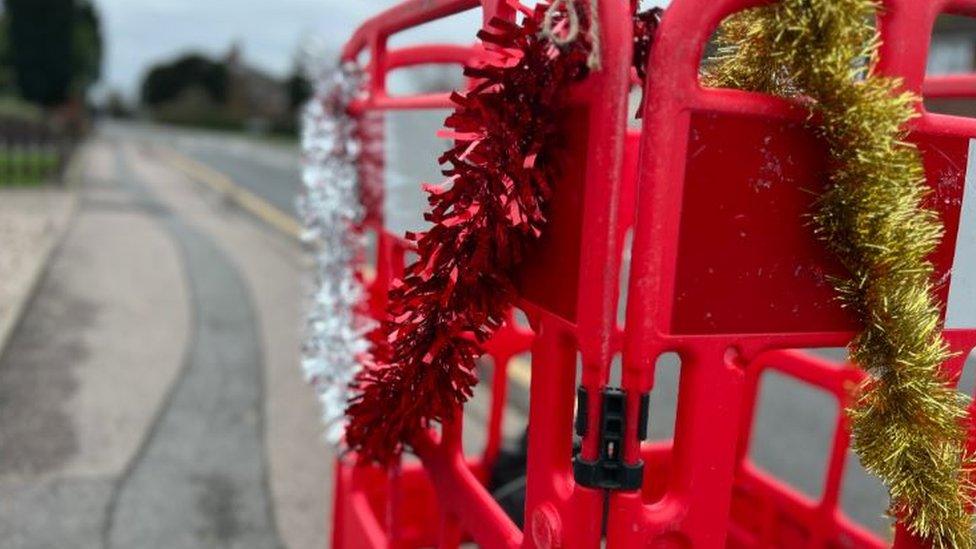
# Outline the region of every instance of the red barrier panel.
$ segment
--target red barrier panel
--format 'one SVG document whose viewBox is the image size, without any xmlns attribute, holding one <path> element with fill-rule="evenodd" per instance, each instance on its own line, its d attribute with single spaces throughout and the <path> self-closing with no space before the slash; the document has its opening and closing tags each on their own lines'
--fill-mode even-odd
<svg viewBox="0 0 976 549">
<path fill-rule="evenodd" d="M 704 88 L 699 84 L 699 63 L 707 40 L 726 15 L 767 2 L 743 0 L 677 1 L 665 13 L 651 57 L 644 119 L 661 122 L 643 136 L 638 184 L 640 188 L 625 339 L 623 387 L 632 403 L 627 412 L 637 414 L 636 398 L 651 389 L 656 358 L 667 351 L 677 352 L 683 360 L 673 449 L 641 449 L 636 436 L 628 435 L 625 453 L 631 464 L 650 452 L 648 459 L 667 462 L 667 481 L 654 499 L 627 492 L 611 495 L 608 543 L 616 548 L 658 543 L 676 547 L 765 546 L 878 546 L 882 543 L 851 525 L 838 510 L 837 499 L 848 435 L 842 421 L 837 427 L 825 489 L 820 501 L 809 501 L 755 470 L 745 454 L 756 396 L 755 371 L 775 367 L 838 396 L 838 409 L 848 403 L 844 383 L 857 379 L 851 368 L 831 368 L 814 359 L 792 354 L 768 354 L 779 349 L 846 345 L 856 324 L 834 299 L 826 276 L 843 273 L 801 219 L 811 210 L 814 194 L 825 185 L 825 153 L 805 125 L 805 111 L 785 101 L 756 93 Z M 913 122 L 911 140 L 918 144 L 947 235 L 932 259 L 947 283 L 953 260 L 970 139 L 976 135 L 976 121 L 926 113 Z M 936 15 L 944 10 L 973 14 L 976 2 L 887 0 L 879 20 L 883 41 L 879 71 L 904 78 L 907 89 L 921 90 L 928 42 Z M 956 377 L 976 341 L 972 329 L 946 332 L 953 349 L 962 354 L 945 366 Z M 895 544 L 906 548 L 913 543 L 900 533 Z M 945 304 L 948 282 L 937 297 Z"/>
<path fill-rule="evenodd" d="M 950 98 L 965 99 L 972 99 L 976 98 L 976 74 L 952 74 L 927 77 L 923 84 L 922 91 L 925 98 L 931 98 L 946 99 Z"/>
<path fill-rule="evenodd" d="M 645 131 L 628 130 L 625 111 L 630 84 L 631 16 L 624 2 L 600 1 L 603 67 L 575 89 L 565 123 L 569 139 L 547 229 L 537 253 L 520 275 L 520 308 L 528 314 L 532 332 L 510 321 L 487 345 L 494 364 L 486 445 L 481 454 L 466 457 L 461 450 L 462 422 L 444 425 L 415 446 L 420 463 L 407 461 L 390 471 L 354 466 L 354 455 L 337 462 L 333 547 L 456 547 L 468 540 L 485 547 L 631 547 L 881 547 L 884 542 L 846 518 L 838 508 L 849 435 L 843 413 L 838 413 L 821 497 L 814 501 L 757 468 L 748 457 L 761 375 L 771 369 L 831 394 L 841 412 L 862 375 L 854 366 L 833 363 L 788 349 L 846 345 L 856 325 L 836 304 L 827 276 L 841 272 L 805 223 L 813 191 L 822 188 L 826 155 L 805 125 L 807 113 L 781 99 L 733 90 L 702 89 L 697 76 L 705 43 L 724 16 L 763 2 L 757 0 L 675 0 L 665 15 L 652 51 L 644 112 Z M 350 61 L 369 51 L 369 90 L 353 110 L 369 120 L 367 133 L 380 143 L 383 111 L 450 107 L 447 93 L 393 98 L 384 89 L 389 70 L 423 64 L 464 62 L 480 54 L 477 47 L 423 46 L 387 51 L 387 39 L 396 32 L 480 6 L 485 17 L 515 17 L 513 6 L 496 0 L 410 0 L 370 20 L 356 31 L 342 55 Z M 947 233 L 933 260 L 945 281 L 938 299 L 947 300 L 970 142 L 976 134 L 976 121 L 924 113 L 912 126 Z M 524 533 L 509 519 L 484 486 L 498 456 L 508 379 L 507 366 L 513 357 L 531 348 L 532 356 Z M 904 77 L 908 89 L 921 89 L 928 39 L 935 16 L 942 11 L 976 14 L 975 1 L 888 0 L 880 24 L 885 39 L 880 70 Z M 674 444 L 643 442 L 657 361 L 666 352 L 676 352 L 682 361 Z M 409 243 L 385 230 L 382 218 L 369 221 L 377 237 L 377 274 L 370 287 L 371 307 L 381 315 L 390 283 L 402 270 Z M 634 236 L 625 326 L 617 325 L 616 314 L 624 231 L 633 226 Z M 950 346 L 961 354 L 945 366 L 956 378 L 976 341 L 975 330 L 947 330 Z M 623 352 L 623 386 L 608 389 L 610 361 Z M 619 422 L 623 438 L 608 439 L 609 422 Z M 574 465 L 573 421 L 582 435 Z M 912 542 L 899 532 L 897 547 L 912 547 Z"/>
<path fill-rule="evenodd" d="M 563 172 L 567 175 L 551 205 L 549 226 L 538 255 L 525 266 L 519 307 L 525 311 L 536 335 L 510 321 L 486 346 L 495 365 L 486 449 L 482 455 L 465 457 L 461 450 L 462 422 L 444 425 L 414 446 L 421 464 L 405 464 L 388 475 L 376 469 L 352 466 L 352 457 L 338 462 L 333 547 L 453 547 L 467 539 L 486 547 L 544 546 L 591 547 L 600 543 L 604 493 L 575 485 L 571 466 L 577 354 L 583 357 L 582 383 L 596 393 L 605 385 L 609 362 L 620 336 L 615 322 L 622 230 L 629 222 L 620 212 L 625 180 L 622 176 L 625 142 L 633 151 L 637 135 L 626 136 L 626 109 L 630 78 L 631 21 L 625 4 L 606 2 L 601 5 L 603 68 L 572 92 Z M 342 55 L 352 61 L 368 48 L 370 82 L 367 97 L 352 108 L 366 117 L 389 109 L 450 108 L 447 94 L 390 98 L 385 89 L 385 78 L 390 69 L 425 63 L 464 61 L 463 49 L 419 46 L 405 51 L 386 51 L 387 38 L 396 31 L 479 6 L 478 2 L 409 1 L 370 20 L 357 31 Z M 499 452 L 501 416 L 506 401 L 507 364 L 514 355 L 532 350 L 532 372 L 526 515 L 527 534 L 518 529 L 487 492 L 483 482 Z M 371 286 L 371 304 L 381 314 L 388 285 L 401 271 L 409 243 L 385 231 L 381 220 L 375 220 L 373 228 L 379 235 L 377 275 Z M 482 5 L 485 21 L 494 16 L 514 18 L 512 5 L 486 1 Z M 596 448 L 596 432 L 583 441 L 586 447 Z M 479 55 L 476 48 L 469 49 L 469 57 Z"/>
</svg>

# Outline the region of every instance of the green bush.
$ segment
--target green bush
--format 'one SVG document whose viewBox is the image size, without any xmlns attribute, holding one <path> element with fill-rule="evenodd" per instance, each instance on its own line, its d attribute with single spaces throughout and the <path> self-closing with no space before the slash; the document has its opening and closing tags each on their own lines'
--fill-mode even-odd
<svg viewBox="0 0 976 549">
<path fill-rule="evenodd" d="M 56 150 L 49 148 L 3 147 L 0 151 L 0 186 L 32 186 L 41 184 L 51 179 L 57 175 L 59 166 L 59 156 Z"/>
</svg>

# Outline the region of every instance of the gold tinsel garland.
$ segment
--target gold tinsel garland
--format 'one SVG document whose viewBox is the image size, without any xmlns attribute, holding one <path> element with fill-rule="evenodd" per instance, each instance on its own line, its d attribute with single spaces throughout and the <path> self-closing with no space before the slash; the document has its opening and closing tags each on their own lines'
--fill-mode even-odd
<svg viewBox="0 0 976 549">
<path fill-rule="evenodd" d="M 919 151 L 906 141 L 906 123 L 916 115 L 917 95 L 900 91 L 902 81 L 874 74 L 880 40 L 873 25 L 879 8 L 873 0 L 785 0 L 743 12 L 728 19 L 720 29 L 717 54 L 706 68 L 706 85 L 759 91 L 796 99 L 811 109 L 811 121 L 832 155 L 830 179 L 813 216 L 817 234 L 848 269 L 851 278 L 834 282 L 842 302 L 861 320 L 864 329 L 850 342 L 851 359 L 871 374 L 849 411 L 854 449 L 866 469 L 881 478 L 890 492 L 890 514 L 903 522 L 909 531 L 940 548 L 974 548 L 970 511 L 972 459 L 965 451 L 967 397 L 954 390 L 940 367 L 952 355 L 941 335 L 940 310 L 933 296 L 933 266 L 927 258 L 941 240 L 943 229 L 937 213 L 923 205 L 928 191 Z"/>
</svg>

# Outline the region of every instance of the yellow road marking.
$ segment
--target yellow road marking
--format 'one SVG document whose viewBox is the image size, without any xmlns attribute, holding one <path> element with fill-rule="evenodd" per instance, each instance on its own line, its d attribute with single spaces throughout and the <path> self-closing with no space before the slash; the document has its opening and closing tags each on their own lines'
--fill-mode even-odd
<svg viewBox="0 0 976 549">
<path fill-rule="evenodd" d="M 161 150 L 175 166 L 190 177 L 206 185 L 218 193 L 226 196 L 250 213 L 295 240 L 301 241 L 301 226 L 294 218 L 235 182 L 229 176 L 193 159 L 171 148 L 166 147 Z M 528 388 L 531 380 L 531 364 L 526 358 L 519 356 L 510 360 L 506 374 L 512 382 Z M 369 278 L 375 276 L 375 272 L 371 266 L 366 266 L 363 273 Z"/>
<path fill-rule="evenodd" d="M 218 193 L 225 195 L 247 211 L 278 230 L 296 240 L 300 240 L 302 231 L 300 224 L 292 217 L 275 206 L 236 183 L 227 175 L 188 157 L 170 148 L 164 148 L 164 153 L 176 167 L 191 177 L 203 183 Z"/>
</svg>

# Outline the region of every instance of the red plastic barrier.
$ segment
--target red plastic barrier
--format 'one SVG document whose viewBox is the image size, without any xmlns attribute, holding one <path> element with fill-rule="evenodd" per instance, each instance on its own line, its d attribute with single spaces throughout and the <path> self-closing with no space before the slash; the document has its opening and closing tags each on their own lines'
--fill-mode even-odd
<svg viewBox="0 0 976 549">
<path fill-rule="evenodd" d="M 950 74 L 926 77 L 922 89 L 926 107 L 934 112 L 950 115 L 966 116 L 971 118 L 976 117 L 976 74 Z"/>
<path fill-rule="evenodd" d="M 628 221 L 620 219 L 627 91 L 630 86 L 630 16 L 624 3 L 605 2 L 602 6 L 604 67 L 572 93 L 564 171 L 567 175 L 552 206 L 549 231 L 537 257 L 526 268 L 519 306 L 526 312 L 537 336 L 510 323 L 489 342 L 488 352 L 496 366 L 491 386 L 492 400 L 485 453 L 465 458 L 460 447 L 462 424 L 446 424 L 415 447 L 421 464 L 406 464 L 388 474 L 372 468 L 355 467 L 351 457 L 338 462 L 333 547 L 380 547 L 455 546 L 466 538 L 486 547 L 549 546 L 593 546 L 600 541 L 603 492 L 574 485 L 571 467 L 576 355 L 583 357 L 583 383 L 597 392 L 604 383 L 614 341 L 620 338 L 614 321 L 622 231 Z M 387 110 L 450 107 L 447 93 L 393 98 L 385 90 L 385 75 L 392 69 L 421 63 L 466 61 L 463 49 L 440 46 L 410 48 L 409 52 L 386 50 L 387 37 L 400 30 L 481 5 L 477 1 L 409 1 L 370 20 L 355 33 L 342 57 L 354 60 L 367 48 L 371 56 L 369 96 L 352 108 L 370 119 L 377 137 L 375 113 Z M 527 494 L 529 533 L 525 536 L 491 498 L 483 484 L 500 446 L 501 414 L 505 404 L 508 362 L 513 356 L 531 348 L 533 354 L 529 420 L 531 426 Z M 379 239 L 377 274 L 372 286 L 372 305 L 380 313 L 390 281 L 400 272 L 409 243 L 383 230 L 382 219 L 373 222 Z M 507 3 L 484 1 L 483 16 L 515 17 L 515 8 Z M 634 150 L 636 133 L 626 140 Z M 475 47 L 467 55 L 479 55 Z"/>
<path fill-rule="evenodd" d="M 924 98 L 943 99 L 947 99 L 951 98 L 960 99 L 972 99 L 976 98 L 976 74 L 950 74 L 927 77 L 923 84 L 922 91 Z"/>
<path fill-rule="evenodd" d="M 848 368 L 833 369 L 796 355 L 768 355 L 777 349 L 844 346 L 856 326 L 834 299 L 826 275 L 843 273 L 801 220 L 812 208 L 812 191 L 824 187 L 825 153 L 804 125 L 805 112 L 787 102 L 759 94 L 700 87 L 697 68 L 706 42 L 724 16 L 765 2 L 743 0 L 677 1 L 666 12 L 651 57 L 644 119 L 661 122 L 643 136 L 638 184 L 640 189 L 627 319 L 623 384 L 632 402 L 628 412 L 636 413 L 636 397 L 651 388 L 656 357 L 667 351 L 679 353 L 682 364 L 674 445 L 667 453 L 667 483 L 655 501 L 628 492 L 611 495 L 608 543 L 616 548 L 658 543 L 674 547 L 767 546 L 879 546 L 880 542 L 848 524 L 836 506 L 848 436 L 843 424 L 838 425 L 824 496 L 812 502 L 756 472 L 745 454 L 755 401 L 755 370 L 773 366 L 784 370 L 810 384 L 837 393 L 840 408 L 847 400 L 842 381 L 855 379 Z M 970 139 L 976 135 L 975 120 L 924 113 L 913 123 L 911 139 L 919 146 L 947 235 L 932 259 L 947 282 L 952 264 Z M 884 42 L 879 70 L 904 78 L 907 87 L 920 92 L 929 38 L 936 15 L 945 10 L 973 15 L 976 2 L 887 0 L 879 22 Z M 974 330 L 950 330 L 945 335 L 959 355 L 945 366 L 956 377 L 976 341 Z M 628 436 L 625 453 L 632 464 L 643 455 L 635 436 Z M 908 547 L 914 543 L 899 531 L 895 546 Z M 937 296 L 945 302 L 948 283 Z"/>
<path fill-rule="evenodd" d="M 747 457 L 761 374 L 772 369 L 834 395 L 838 412 L 848 404 L 850 388 L 863 376 L 857 369 L 786 349 L 845 345 L 856 325 L 836 305 L 826 275 L 840 272 L 804 223 L 813 190 L 823 187 L 824 151 L 804 125 L 806 113 L 780 99 L 741 91 L 701 89 L 697 69 L 706 40 L 726 15 L 764 2 L 744 0 L 675 0 L 664 17 L 651 57 L 644 114 L 646 131 L 628 130 L 625 111 L 630 84 L 631 20 L 625 2 L 600 1 L 604 66 L 576 89 L 565 123 L 569 140 L 547 230 L 537 255 L 521 274 L 519 307 L 527 313 L 533 332 L 509 322 L 487 346 L 494 363 L 486 447 L 480 455 L 463 456 L 461 421 L 431 432 L 415 449 L 420 459 L 388 472 L 354 465 L 353 455 L 337 462 L 333 547 L 455 547 L 468 540 L 485 547 L 599 547 L 604 539 L 608 547 L 882 547 L 882 541 L 845 518 L 838 507 L 849 434 L 839 412 L 821 498 L 813 501 L 754 466 Z M 424 46 L 386 51 L 388 36 L 405 29 L 480 6 L 485 17 L 514 17 L 514 6 L 498 0 L 409 0 L 360 26 L 342 54 L 349 61 L 369 51 L 370 88 L 353 110 L 369 120 L 366 133 L 381 147 L 383 111 L 450 107 L 447 93 L 391 98 L 384 88 L 389 70 L 428 63 L 462 63 L 480 54 L 476 47 Z M 533 351 L 525 531 L 516 528 L 483 486 L 499 451 L 510 359 L 529 348 Z M 976 136 L 976 121 L 925 113 L 912 126 L 947 229 L 946 240 L 932 258 L 947 281 L 952 262 L 970 138 Z M 976 1 L 889 0 L 880 24 L 885 38 L 881 70 L 905 77 L 908 88 L 920 89 L 928 40 L 935 16 L 942 11 L 976 14 Z M 641 443 L 645 397 L 652 388 L 657 357 L 676 351 L 682 361 L 674 444 Z M 586 393 L 580 463 L 598 463 L 605 456 L 622 456 L 624 464 L 644 474 L 638 490 L 605 490 L 585 487 L 573 477 L 574 408 L 578 386 Z M 389 284 L 402 270 L 409 243 L 386 231 L 381 218 L 369 222 L 377 237 L 377 274 L 371 285 L 371 306 L 382 313 Z M 599 427 L 612 413 L 602 411 L 612 357 L 623 352 L 623 440 L 607 442 Z M 625 326 L 615 321 L 624 231 L 633 226 L 634 237 Z M 960 355 L 945 366 L 956 377 L 976 341 L 976 330 L 951 330 L 945 335 Z M 899 532 L 896 546 L 911 547 L 913 542 Z"/>
</svg>

